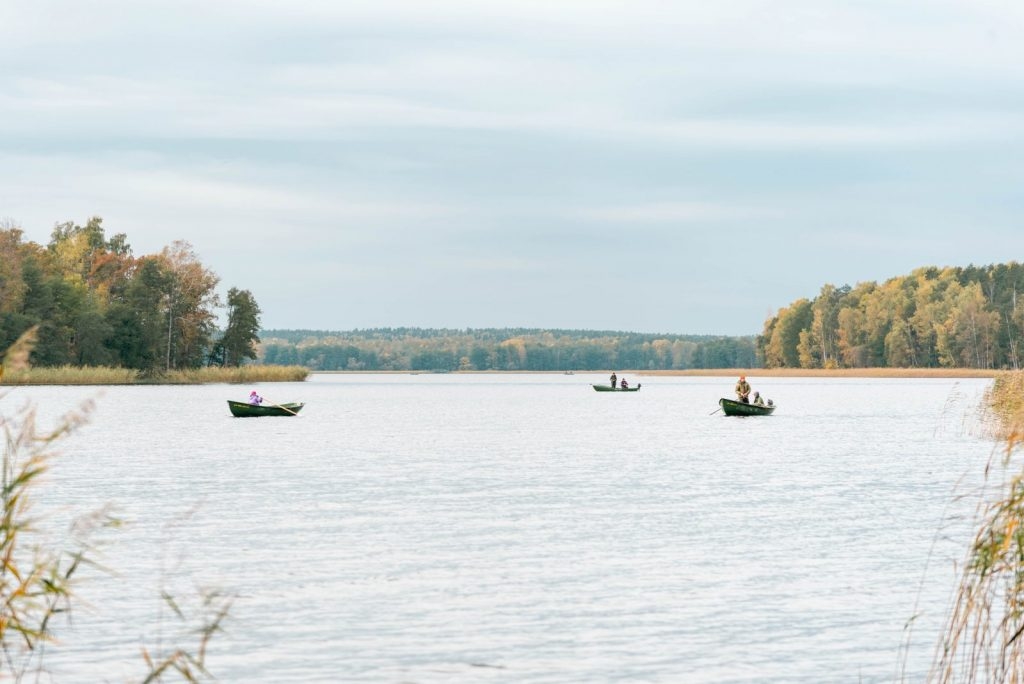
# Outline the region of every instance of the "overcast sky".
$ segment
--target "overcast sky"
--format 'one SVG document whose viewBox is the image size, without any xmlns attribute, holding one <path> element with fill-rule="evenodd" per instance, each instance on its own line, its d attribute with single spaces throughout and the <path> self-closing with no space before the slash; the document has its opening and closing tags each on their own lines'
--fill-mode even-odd
<svg viewBox="0 0 1024 684">
<path fill-rule="evenodd" d="M 156 252 L 176 239 L 187 240 L 223 284 L 253 291 L 266 328 L 348 329 L 383 326 L 592 328 L 676 333 L 737 334 L 759 333 L 767 316 L 799 297 L 814 297 L 822 285 L 881 280 L 927 265 L 976 265 L 1024 259 L 1024 8 L 1020 0 L 683 0 L 677 1 L 421 0 L 3 0 L 0 4 L 0 216 L 22 227 L 30 240 L 46 243 L 55 223 L 101 216 L 108 236 L 124 231 L 136 255 Z"/>
</svg>

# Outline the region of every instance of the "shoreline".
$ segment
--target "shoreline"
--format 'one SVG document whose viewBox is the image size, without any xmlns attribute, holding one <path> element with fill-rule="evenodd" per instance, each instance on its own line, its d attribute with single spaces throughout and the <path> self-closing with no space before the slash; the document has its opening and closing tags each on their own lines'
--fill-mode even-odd
<svg viewBox="0 0 1024 684">
<path fill-rule="evenodd" d="M 974 369 L 911 368 L 868 368 L 846 369 L 801 369 L 784 368 L 780 369 L 719 369 L 667 371 L 636 371 L 637 374 L 656 376 L 705 376 L 716 377 L 745 375 L 749 377 L 790 377 L 855 378 L 995 378 L 1015 372 L 1008 370 Z"/>
<path fill-rule="evenodd" d="M 315 371 L 296 366 L 284 367 L 251 365 L 233 369 L 208 368 L 194 371 L 181 371 L 158 377 L 140 377 L 138 372 L 124 369 L 56 368 L 41 368 L 7 374 L 0 383 L 0 387 L 48 385 L 88 385 L 103 386 L 126 385 L 187 385 L 264 383 L 304 381 L 313 375 L 559 375 L 608 376 L 612 370 L 540 371 L 504 370 L 467 371 L 351 370 Z M 910 368 L 810 369 L 759 369 L 732 368 L 723 369 L 648 370 L 616 369 L 616 374 L 644 378 L 667 377 L 735 377 L 743 375 L 753 378 L 890 378 L 899 379 L 1012 378 L 1020 375 L 1021 371 L 974 369 Z"/>
<path fill-rule="evenodd" d="M 751 377 L 805 377 L 868 378 L 995 378 L 1016 373 L 1011 370 L 919 368 L 801 369 L 786 368 L 778 369 L 757 369 L 732 368 L 726 369 L 645 370 L 623 369 L 614 371 L 620 375 L 626 374 L 647 377 L 730 377 L 744 375 Z M 609 375 L 613 370 L 546 371 L 515 370 L 453 371 L 442 372 L 405 370 L 351 370 L 310 371 L 310 375 L 515 375 L 527 374 L 532 375 Z"/>
</svg>

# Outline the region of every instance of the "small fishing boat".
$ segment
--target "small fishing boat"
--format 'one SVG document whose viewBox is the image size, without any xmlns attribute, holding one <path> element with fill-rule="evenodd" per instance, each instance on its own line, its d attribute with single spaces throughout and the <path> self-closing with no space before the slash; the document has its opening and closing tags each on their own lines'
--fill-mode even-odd
<svg viewBox="0 0 1024 684">
<path fill-rule="evenodd" d="M 770 415 L 775 409 L 776 405 L 760 405 L 742 402 L 722 397 L 719 401 L 720 406 L 725 415 L 730 416 L 747 416 Z"/>
<path fill-rule="evenodd" d="M 593 384 L 592 386 L 596 392 L 638 392 L 641 386 L 639 383 L 636 387 L 620 388 L 622 387 L 611 387 L 610 385 L 600 384 Z"/>
<path fill-rule="evenodd" d="M 245 402 L 227 400 L 231 414 L 236 417 L 290 416 L 297 415 L 304 405 L 303 403 L 267 404 L 262 404 L 258 405 Z"/>
</svg>

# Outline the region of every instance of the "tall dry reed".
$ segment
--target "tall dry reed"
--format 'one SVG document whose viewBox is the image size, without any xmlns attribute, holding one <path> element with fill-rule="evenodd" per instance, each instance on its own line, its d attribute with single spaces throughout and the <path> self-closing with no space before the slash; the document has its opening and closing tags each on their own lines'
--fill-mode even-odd
<svg viewBox="0 0 1024 684">
<path fill-rule="evenodd" d="M 116 385 L 135 384 L 139 379 L 140 375 L 138 370 L 103 366 L 95 367 L 81 367 L 66 365 L 57 367 L 28 367 L 4 373 L 2 381 L 7 385 Z"/>
<path fill-rule="evenodd" d="M 980 523 L 963 566 L 952 609 L 928 681 L 950 684 L 957 682 L 980 682 L 1004 684 L 1024 682 L 1024 475 L 1013 462 L 1024 438 L 1024 371 L 1000 375 L 986 395 L 986 404 L 994 418 L 1000 445 L 999 454 L 1005 477 L 994 500 L 983 501 L 980 506 Z M 990 462 L 985 477 L 993 477 L 999 464 Z"/>
</svg>

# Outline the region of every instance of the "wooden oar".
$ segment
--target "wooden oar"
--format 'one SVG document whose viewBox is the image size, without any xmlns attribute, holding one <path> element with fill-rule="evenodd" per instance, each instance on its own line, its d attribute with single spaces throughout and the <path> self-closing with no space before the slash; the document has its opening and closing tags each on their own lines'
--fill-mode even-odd
<svg viewBox="0 0 1024 684">
<path fill-rule="evenodd" d="M 297 412 L 293 411 L 288 408 L 284 406 L 279 404 L 271 403 L 271 406 L 274 407 L 279 408 L 293 415 L 297 416 L 298 414 Z"/>
</svg>

